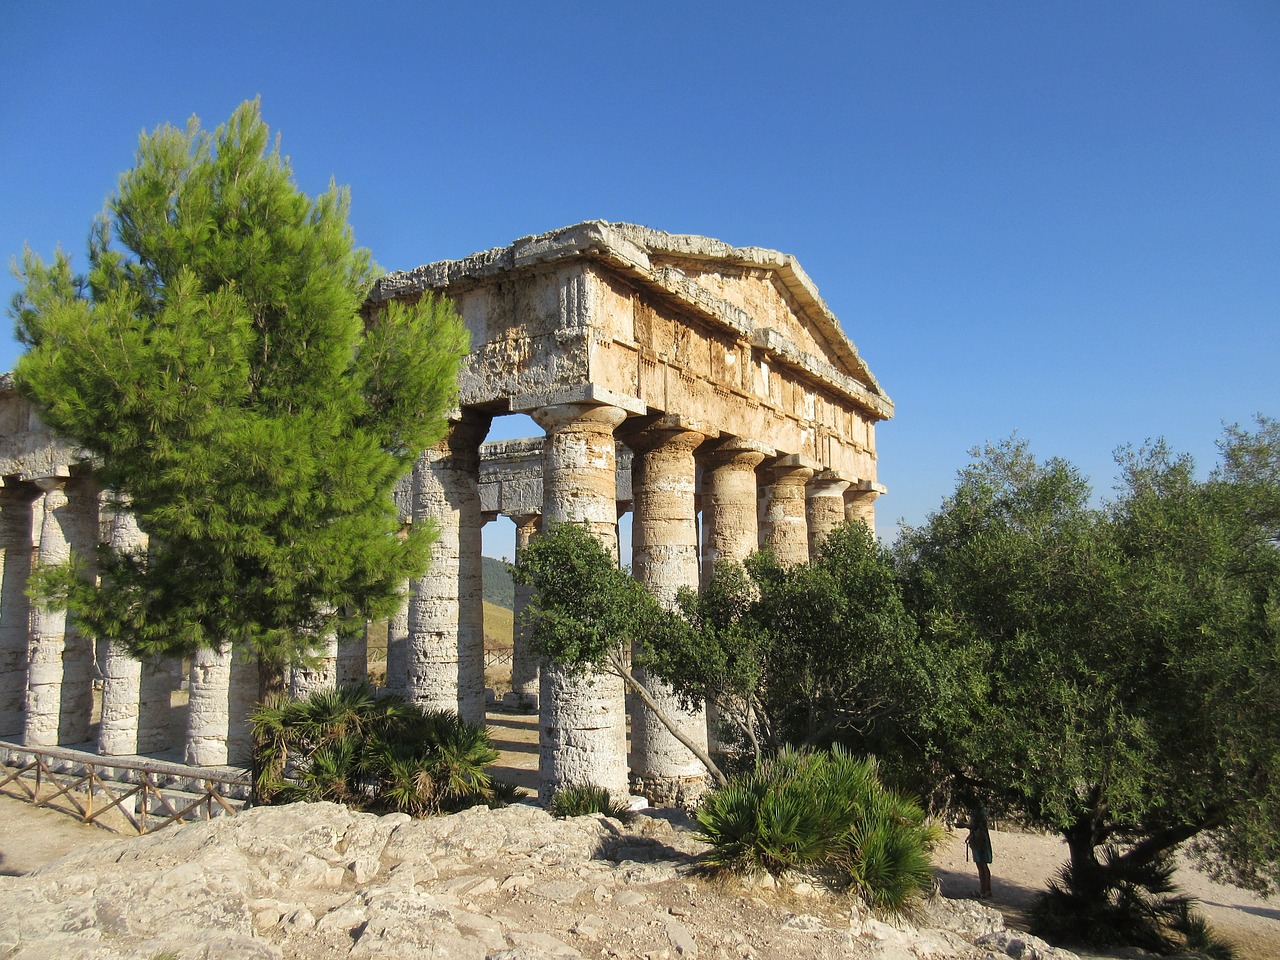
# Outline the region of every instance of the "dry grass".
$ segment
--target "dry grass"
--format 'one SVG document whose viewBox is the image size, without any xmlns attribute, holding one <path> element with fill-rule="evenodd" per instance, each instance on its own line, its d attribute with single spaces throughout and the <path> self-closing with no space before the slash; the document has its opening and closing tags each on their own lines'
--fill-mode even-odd
<svg viewBox="0 0 1280 960">
<path fill-rule="evenodd" d="M 511 647 L 513 642 L 514 617 L 512 610 L 484 601 L 484 629 L 486 646 Z"/>
</svg>

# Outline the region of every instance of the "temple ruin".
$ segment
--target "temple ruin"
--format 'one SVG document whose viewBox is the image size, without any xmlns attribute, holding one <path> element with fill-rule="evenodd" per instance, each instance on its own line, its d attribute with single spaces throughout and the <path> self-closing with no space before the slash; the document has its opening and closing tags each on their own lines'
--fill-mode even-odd
<svg viewBox="0 0 1280 960">
<path fill-rule="evenodd" d="M 681 587 L 697 588 L 720 557 L 741 559 L 763 543 L 787 563 L 804 562 L 829 530 L 848 518 L 874 525 L 874 500 L 885 490 L 876 480 L 875 424 L 892 416 L 892 405 L 802 268 L 788 254 L 597 220 L 521 240 L 506 247 L 383 276 L 366 306 L 438 292 L 451 297 L 472 337 L 448 434 L 423 454 L 396 494 L 406 522 L 431 516 L 441 531 L 428 574 L 405 587 L 406 606 L 387 626 L 387 686 L 422 704 L 453 709 L 472 723 L 485 720 L 481 528 L 501 514 L 515 522 L 518 552 L 545 522 L 582 521 L 615 552 L 619 516 L 632 512 L 633 575 L 667 605 Z M 32 606 L 24 590 L 33 567 L 91 555 L 99 537 L 122 544 L 146 542 L 124 503 L 95 484 L 91 462 L 46 429 L 7 376 L 0 383 L 0 738 L 29 745 L 76 745 L 108 756 L 173 755 L 200 766 L 237 763 L 248 754 L 246 715 L 258 690 L 253 664 L 228 650 L 197 653 L 185 671 L 176 659 L 141 663 L 80 633 L 66 615 Z M 705 773 L 689 752 L 639 704 L 633 707 L 629 755 L 622 682 L 610 676 L 575 677 L 532 660 L 517 637 L 512 702 L 540 710 L 540 775 L 544 793 L 563 783 L 592 781 L 619 795 L 637 790 L 662 803 L 700 791 Z M 293 694 L 366 676 L 365 636 L 333 638 L 327 656 L 291 676 Z M 544 437 L 485 443 L 494 417 L 525 413 L 543 429 Z M 656 694 L 699 741 L 714 736 L 704 712 L 685 712 L 659 688 Z M 189 695 L 185 729 L 173 729 L 170 701 L 180 683 Z M 91 739 L 95 683 L 102 688 L 96 738 Z"/>
</svg>

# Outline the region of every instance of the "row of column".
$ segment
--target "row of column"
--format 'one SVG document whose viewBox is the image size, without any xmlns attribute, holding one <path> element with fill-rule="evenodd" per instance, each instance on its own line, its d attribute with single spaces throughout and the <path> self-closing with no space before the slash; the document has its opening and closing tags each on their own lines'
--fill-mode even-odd
<svg viewBox="0 0 1280 960">
<path fill-rule="evenodd" d="M 189 703 L 185 730 L 174 730 L 173 696 L 183 680 L 182 661 L 177 657 L 135 658 L 122 643 L 97 643 L 78 628 L 72 614 L 29 602 L 27 589 L 34 570 L 78 560 L 86 576 L 94 576 L 95 547 L 101 535 L 118 551 L 146 551 L 148 541 L 126 504 L 99 490 L 89 477 L 48 476 L 0 488 L 0 735 L 34 746 L 82 746 L 91 743 L 94 681 L 101 681 L 101 704 L 95 752 L 108 757 L 168 752 L 179 742 L 183 761 L 198 765 L 247 764 L 250 746 L 248 717 L 260 694 L 255 662 L 226 650 L 202 650 L 193 655 L 188 680 Z M 330 643 L 331 652 L 293 670 L 290 687 L 300 696 L 314 688 L 364 678 L 365 634 Z"/>
<path fill-rule="evenodd" d="M 618 407 L 585 403 L 546 407 L 533 414 L 544 431 L 542 513 L 517 517 L 517 556 L 543 522 L 581 522 L 617 553 L 616 438 L 633 449 L 633 572 L 664 605 L 672 606 L 680 587 L 698 588 L 720 559 L 740 560 L 766 542 L 784 563 L 803 562 L 837 523 L 850 518 L 869 519 L 873 492 L 848 490 L 849 484 L 793 456 L 777 458 L 769 448 L 746 439 L 712 440 L 677 416 L 626 423 L 627 413 Z M 113 643 L 98 653 L 64 613 L 29 605 L 24 591 L 33 566 L 66 562 L 73 552 L 89 560 L 99 532 L 98 494 L 89 481 L 50 477 L 0 490 L 0 733 L 18 734 L 30 745 L 77 744 L 88 740 L 95 666 L 104 681 L 98 748 L 105 756 L 157 752 L 171 744 L 170 700 L 182 670 L 172 658 L 140 663 Z M 420 457 L 413 481 L 413 522 L 435 524 L 437 536 L 427 574 L 405 587 L 407 607 L 388 624 L 387 682 L 391 689 L 426 707 L 455 710 L 469 723 L 484 723 L 483 604 L 479 452 L 492 418 L 466 410 L 445 438 Z M 659 800 L 677 800 L 702 788 L 702 766 L 642 704 L 633 715 L 629 778 L 623 688 L 617 677 L 568 675 L 554 668 L 540 670 L 517 629 L 512 688 L 521 701 L 540 704 L 540 767 L 544 791 L 589 779 L 620 795 L 634 787 Z M 204 765 L 241 761 L 248 754 L 247 716 L 259 693 L 255 662 L 211 649 L 194 655 L 189 676 L 190 705 L 184 740 L 185 760 Z M 364 677 L 364 631 L 331 638 L 317 658 L 292 670 L 289 690 L 296 696 Z M 102 507 L 103 532 L 117 549 L 146 550 L 145 538 L 124 505 L 107 498 Z M 682 711 L 674 695 L 657 685 L 654 696 L 696 741 L 706 742 L 708 721 L 703 711 Z M 702 466 L 700 558 L 695 489 L 698 461 Z M 527 600 L 527 588 L 519 587 L 516 606 Z"/>
<path fill-rule="evenodd" d="M 712 440 L 681 417 L 628 421 L 624 409 L 602 404 L 574 403 L 541 408 L 531 414 L 543 430 L 543 513 L 517 517 L 517 558 L 542 523 L 581 522 L 617 554 L 616 441 L 620 438 L 633 452 L 633 573 L 664 605 L 673 606 L 680 587 L 698 588 L 719 559 L 741 560 L 765 542 L 784 563 L 804 562 L 836 525 L 850 518 L 869 520 L 872 491 L 849 490 L 850 483 L 795 456 L 775 457 L 769 448 L 746 439 Z M 414 523 L 435 522 L 439 532 L 429 572 L 411 587 L 406 621 L 390 630 L 388 682 L 422 705 L 458 710 L 465 720 L 483 722 L 483 640 L 480 530 L 483 523 L 478 487 L 479 448 L 491 422 L 487 416 L 465 411 L 444 439 L 421 457 L 414 477 Z M 623 683 L 614 676 L 569 674 L 553 667 L 538 670 L 517 625 L 513 662 L 513 691 L 518 699 L 532 701 L 536 692 L 540 713 L 540 771 L 544 794 L 564 784 L 592 781 L 621 796 L 634 788 L 665 802 L 700 791 L 705 774 L 698 760 L 641 704 L 633 711 L 631 757 L 628 765 Z M 670 690 L 650 684 L 656 700 L 696 742 L 707 742 L 708 720 L 703 711 L 684 712 Z M 702 465 L 702 553 L 699 557 L 696 454 Z M 516 611 L 528 600 L 526 588 L 517 588 Z M 757 472 L 769 460 L 763 486 Z"/>
</svg>

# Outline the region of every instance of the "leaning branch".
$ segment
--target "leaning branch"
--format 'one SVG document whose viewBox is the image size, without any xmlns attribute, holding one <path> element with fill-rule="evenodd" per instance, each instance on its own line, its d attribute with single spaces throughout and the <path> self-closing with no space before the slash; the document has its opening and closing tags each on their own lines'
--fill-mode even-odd
<svg viewBox="0 0 1280 960">
<path fill-rule="evenodd" d="M 618 654 L 610 654 L 608 662 L 613 671 L 634 691 L 668 731 L 704 765 L 718 786 L 724 787 L 728 782 L 727 778 L 714 762 L 708 751 L 690 738 L 673 719 L 654 699 L 648 690 L 635 677 Z"/>
</svg>

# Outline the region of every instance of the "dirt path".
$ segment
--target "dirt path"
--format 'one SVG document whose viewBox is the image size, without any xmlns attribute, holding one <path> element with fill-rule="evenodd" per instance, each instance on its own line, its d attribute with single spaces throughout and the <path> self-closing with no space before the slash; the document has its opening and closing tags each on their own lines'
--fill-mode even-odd
<svg viewBox="0 0 1280 960">
<path fill-rule="evenodd" d="M 1216 883 L 1184 862 L 1175 877 L 1182 890 L 1200 900 L 1201 910 L 1217 933 L 1238 945 L 1240 960 L 1275 960 L 1280 957 L 1280 900 L 1265 900 L 1242 889 Z M 1027 908 L 1068 857 L 1066 844 L 1056 837 L 993 830 L 993 905 L 1004 914 L 1008 926 L 1025 930 Z M 975 866 L 966 860 L 965 829 L 953 831 L 935 857 L 936 869 L 944 894 L 954 898 L 968 898 L 977 896 L 978 884 Z"/>
</svg>

